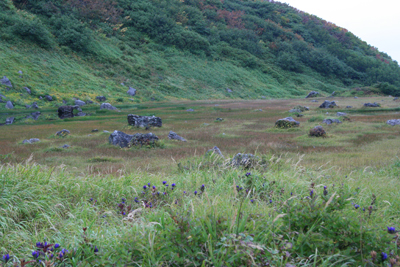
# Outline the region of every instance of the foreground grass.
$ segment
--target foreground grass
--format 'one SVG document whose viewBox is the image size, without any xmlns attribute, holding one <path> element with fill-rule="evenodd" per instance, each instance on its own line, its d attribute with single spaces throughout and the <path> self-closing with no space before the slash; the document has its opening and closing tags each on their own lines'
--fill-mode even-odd
<svg viewBox="0 0 400 267">
<path fill-rule="evenodd" d="M 400 167 L 400 161 L 396 159 L 382 169 L 368 168 L 345 174 L 332 167 L 321 166 L 313 170 L 301 166 L 301 157 L 277 157 L 265 155 L 259 165 L 250 170 L 230 168 L 217 159 L 193 158 L 190 167 L 186 166 L 167 176 L 141 172 L 103 176 L 73 175 L 62 167 L 50 168 L 30 163 L 14 165 L 3 165 L 0 170 L 0 251 L 3 255 L 10 254 L 9 266 L 24 259 L 33 261 L 28 266 L 50 266 L 54 262 L 58 266 L 284 266 L 342 266 L 352 265 L 385 266 L 390 261 L 395 264 L 398 246 L 398 236 L 387 232 L 387 227 L 399 227 L 399 216 L 400 200 L 398 195 Z M 39 249 L 35 243 L 45 241 L 51 244 L 59 244 L 60 248 L 43 253 L 46 249 Z M 31 256 L 35 250 L 42 253 Z M 61 248 L 69 250 L 62 253 Z"/>
</svg>

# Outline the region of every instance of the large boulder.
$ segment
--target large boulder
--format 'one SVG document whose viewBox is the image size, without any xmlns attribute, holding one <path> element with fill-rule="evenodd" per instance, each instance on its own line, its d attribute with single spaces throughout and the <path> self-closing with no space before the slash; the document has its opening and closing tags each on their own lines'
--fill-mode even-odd
<svg viewBox="0 0 400 267">
<path fill-rule="evenodd" d="M 336 119 L 325 119 L 321 122 L 326 124 L 329 125 L 335 123 L 340 124 L 338 123 L 342 123 L 340 120 Z"/>
<path fill-rule="evenodd" d="M 100 105 L 100 109 L 101 109 L 116 110 L 117 108 L 108 103 L 103 103 Z"/>
<path fill-rule="evenodd" d="M 326 136 L 326 132 L 322 126 L 315 126 L 315 127 L 311 129 L 309 134 L 310 136 L 319 137 L 324 137 Z"/>
<path fill-rule="evenodd" d="M 5 108 L 6 107 L 8 109 L 13 109 L 14 107 L 11 101 L 7 101 L 6 104 Z"/>
<path fill-rule="evenodd" d="M 153 116 L 142 116 L 131 114 L 130 113 L 127 117 L 128 123 L 130 125 L 138 127 L 143 127 L 147 128 L 152 127 L 162 127 L 162 122 L 161 118 Z"/>
<path fill-rule="evenodd" d="M 10 80 L 5 76 L 1 79 L 0 78 L 0 82 L 1 84 L 11 88 L 12 87 L 13 87 Z"/>
<path fill-rule="evenodd" d="M 287 128 L 298 127 L 300 124 L 301 123 L 295 120 L 291 117 L 287 117 L 287 118 L 280 119 L 276 121 L 275 126 L 275 127 L 282 128 Z"/>
<path fill-rule="evenodd" d="M 120 146 L 122 148 L 129 147 L 133 145 L 143 145 L 159 140 L 159 138 L 155 135 L 151 133 L 143 134 L 139 133 L 132 135 L 127 134 L 123 132 L 115 130 L 109 137 L 109 143 L 111 144 Z"/>
<path fill-rule="evenodd" d="M 365 102 L 364 107 L 380 107 L 380 104 L 375 102 L 373 103 L 366 103 Z"/>
<path fill-rule="evenodd" d="M 305 97 L 308 98 L 316 97 L 320 94 L 319 93 L 315 91 L 312 91 Z"/>
<path fill-rule="evenodd" d="M 10 117 L 6 118 L 6 120 L 5 124 L 9 125 L 13 123 L 15 119 L 14 117 Z"/>
<path fill-rule="evenodd" d="M 205 155 L 207 155 L 205 156 L 215 154 L 217 155 L 223 158 L 224 158 L 223 154 L 222 153 L 218 147 L 216 146 L 212 147 L 214 148 L 208 150 Z"/>
<path fill-rule="evenodd" d="M 187 140 L 175 133 L 176 132 L 170 131 L 168 135 L 169 140 L 170 139 L 177 140 L 181 141 L 186 142 Z"/>
<path fill-rule="evenodd" d="M 73 112 L 75 108 L 74 106 L 73 106 L 60 106 L 58 109 L 58 115 L 60 119 L 69 118 L 75 117 L 74 116 Z"/>
<path fill-rule="evenodd" d="M 231 161 L 230 164 L 235 167 L 242 166 L 246 168 L 250 168 L 254 166 L 259 160 L 260 159 L 256 156 L 252 154 L 245 154 L 239 153 L 235 155 Z"/>
<path fill-rule="evenodd" d="M 32 108 L 35 109 L 39 109 L 39 105 L 38 107 L 37 102 L 33 102 L 32 105 L 26 105 L 27 110 L 28 109 Z"/>
<path fill-rule="evenodd" d="M 75 105 L 79 106 L 83 106 L 87 104 L 83 101 L 81 100 L 75 100 Z"/>
<path fill-rule="evenodd" d="M 136 94 L 136 89 L 135 89 L 131 87 L 129 87 L 129 91 L 128 89 L 127 94 L 129 94 L 131 96 L 135 96 Z"/>
<path fill-rule="evenodd" d="M 400 125 L 400 119 L 391 119 L 393 120 L 388 120 L 386 123 L 389 125 L 393 126 L 398 125 Z"/>
<path fill-rule="evenodd" d="M 336 101 L 330 101 L 326 100 L 318 107 L 321 108 L 335 108 L 333 107 L 337 106 L 335 102 Z"/>
<path fill-rule="evenodd" d="M 104 96 L 96 96 L 96 100 L 99 102 L 103 102 L 107 100 L 108 99 Z"/>
<path fill-rule="evenodd" d="M 26 143 L 30 144 L 38 142 L 40 142 L 40 139 L 36 138 L 30 138 L 32 139 L 27 139 L 23 140 L 22 144 L 28 144 Z"/>
</svg>

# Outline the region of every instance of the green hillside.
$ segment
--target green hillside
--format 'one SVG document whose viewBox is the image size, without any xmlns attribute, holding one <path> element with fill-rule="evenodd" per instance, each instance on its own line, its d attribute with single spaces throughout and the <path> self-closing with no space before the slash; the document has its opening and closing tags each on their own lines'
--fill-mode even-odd
<svg viewBox="0 0 400 267">
<path fill-rule="evenodd" d="M 0 92 L 20 106 L 36 101 L 38 97 L 49 94 L 56 97 L 58 103 L 63 99 L 67 101 L 74 97 L 93 100 L 98 95 L 105 95 L 113 102 L 127 102 L 130 97 L 126 92 L 129 86 L 137 88 L 137 95 L 133 97 L 133 101 L 165 100 L 177 98 L 191 99 L 230 98 L 241 98 L 248 99 L 304 96 L 309 90 L 316 90 L 322 93 L 341 92 L 356 87 L 375 87 L 385 94 L 400 95 L 400 68 L 398 63 L 346 30 L 335 25 L 281 3 L 272 1 L 228 0 L 73 0 L 6 0 L 0 2 L 0 76 L 8 76 L 14 87 L 7 92 L 5 85 L 0 87 Z M 32 89 L 32 95 L 22 99 L 19 95 L 25 91 L 24 86 Z"/>
</svg>

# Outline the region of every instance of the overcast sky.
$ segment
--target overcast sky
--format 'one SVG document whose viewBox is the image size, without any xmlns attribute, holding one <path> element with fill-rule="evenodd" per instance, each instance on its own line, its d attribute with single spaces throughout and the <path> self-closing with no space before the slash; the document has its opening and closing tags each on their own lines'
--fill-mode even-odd
<svg viewBox="0 0 400 267">
<path fill-rule="evenodd" d="M 371 45 L 386 53 L 400 64 L 400 0 L 332 0 L 328 1 L 324 0 L 278 0 L 307 13 L 315 15 L 325 20 L 333 23 L 348 30 L 361 39 Z"/>
</svg>

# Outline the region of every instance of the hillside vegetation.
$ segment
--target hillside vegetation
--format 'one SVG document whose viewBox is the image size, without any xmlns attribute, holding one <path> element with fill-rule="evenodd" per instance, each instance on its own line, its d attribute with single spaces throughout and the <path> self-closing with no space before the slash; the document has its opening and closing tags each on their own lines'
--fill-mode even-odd
<svg viewBox="0 0 400 267">
<path fill-rule="evenodd" d="M 225 0 L 185 0 L 177 1 L 155 0 L 66 0 L 6 0 L 0 2 L 0 75 L 9 77 L 14 86 L 8 94 L 24 92 L 23 87 L 28 86 L 35 96 L 50 94 L 66 100 L 72 97 L 91 98 L 103 93 L 114 99 L 126 97 L 127 85 L 139 89 L 135 101 L 160 100 L 178 98 L 193 99 L 227 98 L 293 97 L 305 95 L 308 90 L 316 90 L 327 93 L 343 91 L 348 88 L 372 86 L 386 94 L 400 95 L 400 67 L 390 56 L 369 45 L 345 29 L 282 3 L 273 1 Z"/>
</svg>

